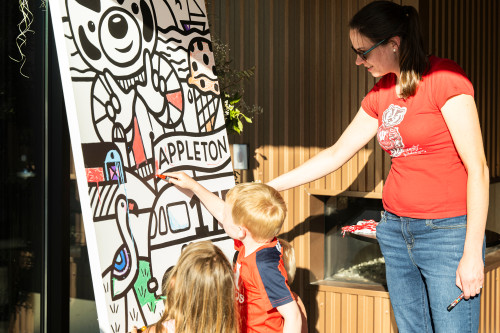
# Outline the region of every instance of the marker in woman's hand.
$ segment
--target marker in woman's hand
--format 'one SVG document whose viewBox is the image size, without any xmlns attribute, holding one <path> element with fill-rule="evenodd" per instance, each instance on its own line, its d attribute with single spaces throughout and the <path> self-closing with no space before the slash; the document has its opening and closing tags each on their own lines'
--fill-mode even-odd
<svg viewBox="0 0 500 333">
<path fill-rule="evenodd" d="M 448 311 L 450 311 L 463 299 L 464 295 L 463 291 L 447 308 Z"/>
<path fill-rule="evenodd" d="M 451 311 L 464 297 L 464 293 L 462 292 L 447 308 L 448 311 Z M 481 291 L 482 287 L 481 285 L 476 291 L 478 290 Z"/>
</svg>

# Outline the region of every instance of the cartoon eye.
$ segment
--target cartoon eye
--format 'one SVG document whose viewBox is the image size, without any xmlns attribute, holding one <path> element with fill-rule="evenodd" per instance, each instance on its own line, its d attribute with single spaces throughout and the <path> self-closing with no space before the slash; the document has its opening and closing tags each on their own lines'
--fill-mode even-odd
<svg viewBox="0 0 500 333">
<path fill-rule="evenodd" d="M 133 13 L 137 15 L 139 12 L 139 6 L 135 3 L 132 4 L 132 9 Z"/>
<path fill-rule="evenodd" d="M 94 22 L 90 21 L 88 23 L 88 29 L 92 32 L 94 32 L 96 28 Z"/>
<path fill-rule="evenodd" d="M 128 29 L 128 25 L 125 19 L 122 15 L 117 14 L 113 14 L 115 15 L 112 15 L 108 23 L 109 30 L 112 36 L 117 39 L 121 39 L 125 37 L 127 33 Z"/>
</svg>

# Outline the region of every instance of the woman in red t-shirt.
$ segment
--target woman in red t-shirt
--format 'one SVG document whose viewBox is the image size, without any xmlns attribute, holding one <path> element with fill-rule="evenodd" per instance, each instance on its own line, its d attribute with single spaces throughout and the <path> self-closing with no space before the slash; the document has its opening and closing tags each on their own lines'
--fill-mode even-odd
<svg viewBox="0 0 500 333">
<path fill-rule="evenodd" d="M 487 166 L 472 85 L 461 68 L 452 61 L 426 55 L 417 11 L 412 6 L 402 6 L 389 1 L 375 1 L 362 8 L 350 21 L 350 37 L 357 65 L 363 65 L 374 77 L 381 78 L 364 99 L 358 113 L 336 143 L 295 169 L 273 180 L 268 183 L 280 191 L 313 181 L 338 169 L 375 136 L 384 150 L 392 157 L 391 169 L 384 186 L 383 195 L 384 213 L 377 227 L 377 237 L 385 259 L 387 281 L 392 305 L 400 332 L 457 331 L 477 332 L 479 323 L 479 299 L 484 277 L 484 234 L 488 205 L 489 170 Z M 446 307 L 462 293 L 465 300 L 449 312 Z"/>
</svg>

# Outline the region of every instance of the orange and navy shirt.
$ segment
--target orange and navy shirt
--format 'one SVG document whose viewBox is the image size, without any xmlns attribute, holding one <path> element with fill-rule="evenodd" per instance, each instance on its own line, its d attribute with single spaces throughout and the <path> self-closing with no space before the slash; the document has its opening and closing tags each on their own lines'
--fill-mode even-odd
<svg viewBox="0 0 500 333">
<path fill-rule="evenodd" d="M 245 249 L 241 241 L 235 240 L 235 249 L 239 252 L 234 267 L 236 286 L 236 301 L 238 310 L 240 317 L 241 333 L 252 332 L 283 332 L 284 319 L 275 307 L 279 307 L 295 300 L 288 285 L 287 276 L 282 257 L 282 252 L 280 242 L 275 238 L 273 241 L 260 247 L 254 252 L 245 257 Z"/>
</svg>

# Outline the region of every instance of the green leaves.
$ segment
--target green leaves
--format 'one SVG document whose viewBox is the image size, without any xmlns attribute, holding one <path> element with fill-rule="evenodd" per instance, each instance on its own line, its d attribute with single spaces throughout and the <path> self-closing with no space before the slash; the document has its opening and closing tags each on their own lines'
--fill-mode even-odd
<svg viewBox="0 0 500 333">
<path fill-rule="evenodd" d="M 224 111 L 225 123 L 228 134 L 241 134 L 244 128 L 245 123 L 252 123 L 252 116 L 262 112 L 262 108 L 256 105 L 252 106 L 248 106 L 245 102 L 243 97 L 244 93 L 244 85 L 245 81 L 250 80 L 254 75 L 255 67 L 247 69 L 235 69 L 231 59 L 229 45 L 222 42 L 217 38 L 213 37 L 212 41 L 215 64 L 215 71 L 217 74 L 221 91 L 220 95 Z"/>
<path fill-rule="evenodd" d="M 241 111 L 239 107 L 239 103 L 241 102 L 241 97 L 237 94 L 232 97 L 228 94 L 224 94 L 223 101 L 225 121 L 227 130 L 240 134 L 243 130 L 244 125 L 242 119 L 248 123 L 252 123 L 252 120 Z"/>
</svg>

